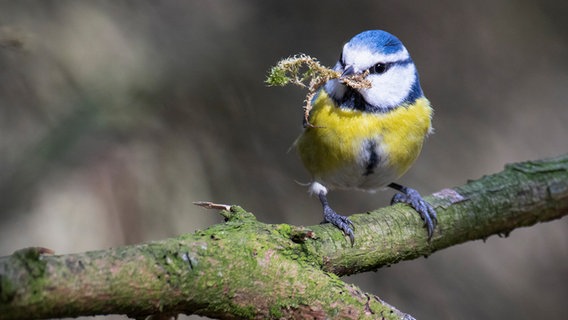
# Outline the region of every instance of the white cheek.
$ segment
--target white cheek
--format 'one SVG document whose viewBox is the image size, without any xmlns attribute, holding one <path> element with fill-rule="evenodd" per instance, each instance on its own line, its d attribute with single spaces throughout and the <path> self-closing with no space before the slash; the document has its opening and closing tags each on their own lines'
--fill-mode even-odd
<svg viewBox="0 0 568 320">
<path fill-rule="evenodd" d="M 415 68 L 413 64 L 411 64 L 404 66 L 395 66 L 383 74 L 377 75 L 371 75 L 367 78 L 371 80 L 372 86 L 370 89 L 361 90 L 361 92 L 366 101 L 371 104 L 377 106 L 390 107 L 398 105 L 407 97 L 416 78 Z"/>
</svg>

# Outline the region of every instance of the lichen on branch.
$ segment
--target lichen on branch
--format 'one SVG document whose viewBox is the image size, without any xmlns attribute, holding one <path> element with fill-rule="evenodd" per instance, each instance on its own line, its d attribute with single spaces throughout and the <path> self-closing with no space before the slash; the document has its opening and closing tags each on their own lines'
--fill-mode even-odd
<svg viewBox="0 0 568 320">
<path fill-rule="evenodd" d="M 371 82 L 366 78 L 369 73 L 368 71 L 361 73 L 344 76 L 337 71 L 321 65 L 317 59 L 304 54 L 299 54 L 280 60 L 275 67 L 274 65 L 270 70 L 265 82 L 270 86 L 284 86 L 289 84 L 293 84 L 308 89 L 304 103 L 303 109 L 304 113 L 304 126 L 314 127 L 309 121 L 309 113 L 312 108 L 312 101 L 318 90 L 322 86 L 328 81 L 339 77 L 339 81 L 346 85 L 355 89 L 367 88 L 371 88 Z"/>
</svg>

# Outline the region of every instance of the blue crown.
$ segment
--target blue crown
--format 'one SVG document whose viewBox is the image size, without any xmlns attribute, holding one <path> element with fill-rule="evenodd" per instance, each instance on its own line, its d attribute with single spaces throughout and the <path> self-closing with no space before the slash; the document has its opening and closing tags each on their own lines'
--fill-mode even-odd
<svg viewBox="0 0 568 320">
<path fill-rule="evenodd" d="M 392 54 L 402 50 L 403 49 L 403 45 L 399 39 L 393 35 L 385 31 L 379 30 L 369 30 L 361 33 L 352 38 L 347 44 L 350 46 L 359 47 L 366 47 L 373 51 L 379 52 L 385 54 Z"/>
</svg>

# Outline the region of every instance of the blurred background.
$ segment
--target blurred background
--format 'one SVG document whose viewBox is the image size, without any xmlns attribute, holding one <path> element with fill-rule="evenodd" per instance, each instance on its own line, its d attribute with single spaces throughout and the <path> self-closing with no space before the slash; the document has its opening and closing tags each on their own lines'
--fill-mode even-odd
<svg viewBox="0 0 568 320">
<path fill-rule="evenodd" d="M 306 188 L 296 183 L 310 181 L 295 152 L 288 149 L 301 130 L 303 92 L 296 87 L 269 88 L 263 83 L 268 69 L 280 59 L 300 52 L 315 56 L 328 66 L 334 65 L 343 43 L 365 29 L 385 29 L 401 38 L 418 66 L 424 91 L 435 107 L 435 133 L 426 142 L 421 157 L 401 182 L 427 194 L 502 170 L 505 163 L 556 156 L 568 152 L 568 2 L 559 0 L 519 1 L 309 1 L 0 1 L 0 256 L 26 246 L 44 246 L 63 254 L 168 238 L 221 222 L 220 216 L 192 205 L 193 201 L 203 200 L 244 206 L 266 223 L 317 224 L 322 220 L 319 201 L 307 195 Z M 568 219 L 563 219 L 513 231 L 508 238 L 494 237 L 453 247 L 426 258 L 404 262 L 378 271 L 345 278 L 420 319 L 559 319 L 565 316 L 568 293 Z M 374 193 L 332 192 L 330 200 L 340 213 L 359 213 L 389 204 L 393 191 Z"/>
</svg>

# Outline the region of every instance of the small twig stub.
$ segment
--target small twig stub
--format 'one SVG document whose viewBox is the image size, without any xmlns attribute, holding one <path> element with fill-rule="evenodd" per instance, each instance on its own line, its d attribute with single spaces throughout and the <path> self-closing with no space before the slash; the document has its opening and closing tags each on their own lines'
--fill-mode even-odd
<svg viewBox="0 0 568 320">
<path fill-rule="evenodd" d="M 207 209 L 221 210 L 230 211 L 231 207 L 231 205 L 221 204 L 217 204 L 212 202 L 206 201 L 195 201 L 197 202 L 193 202 L 193 204 Z"/>
</svg>

